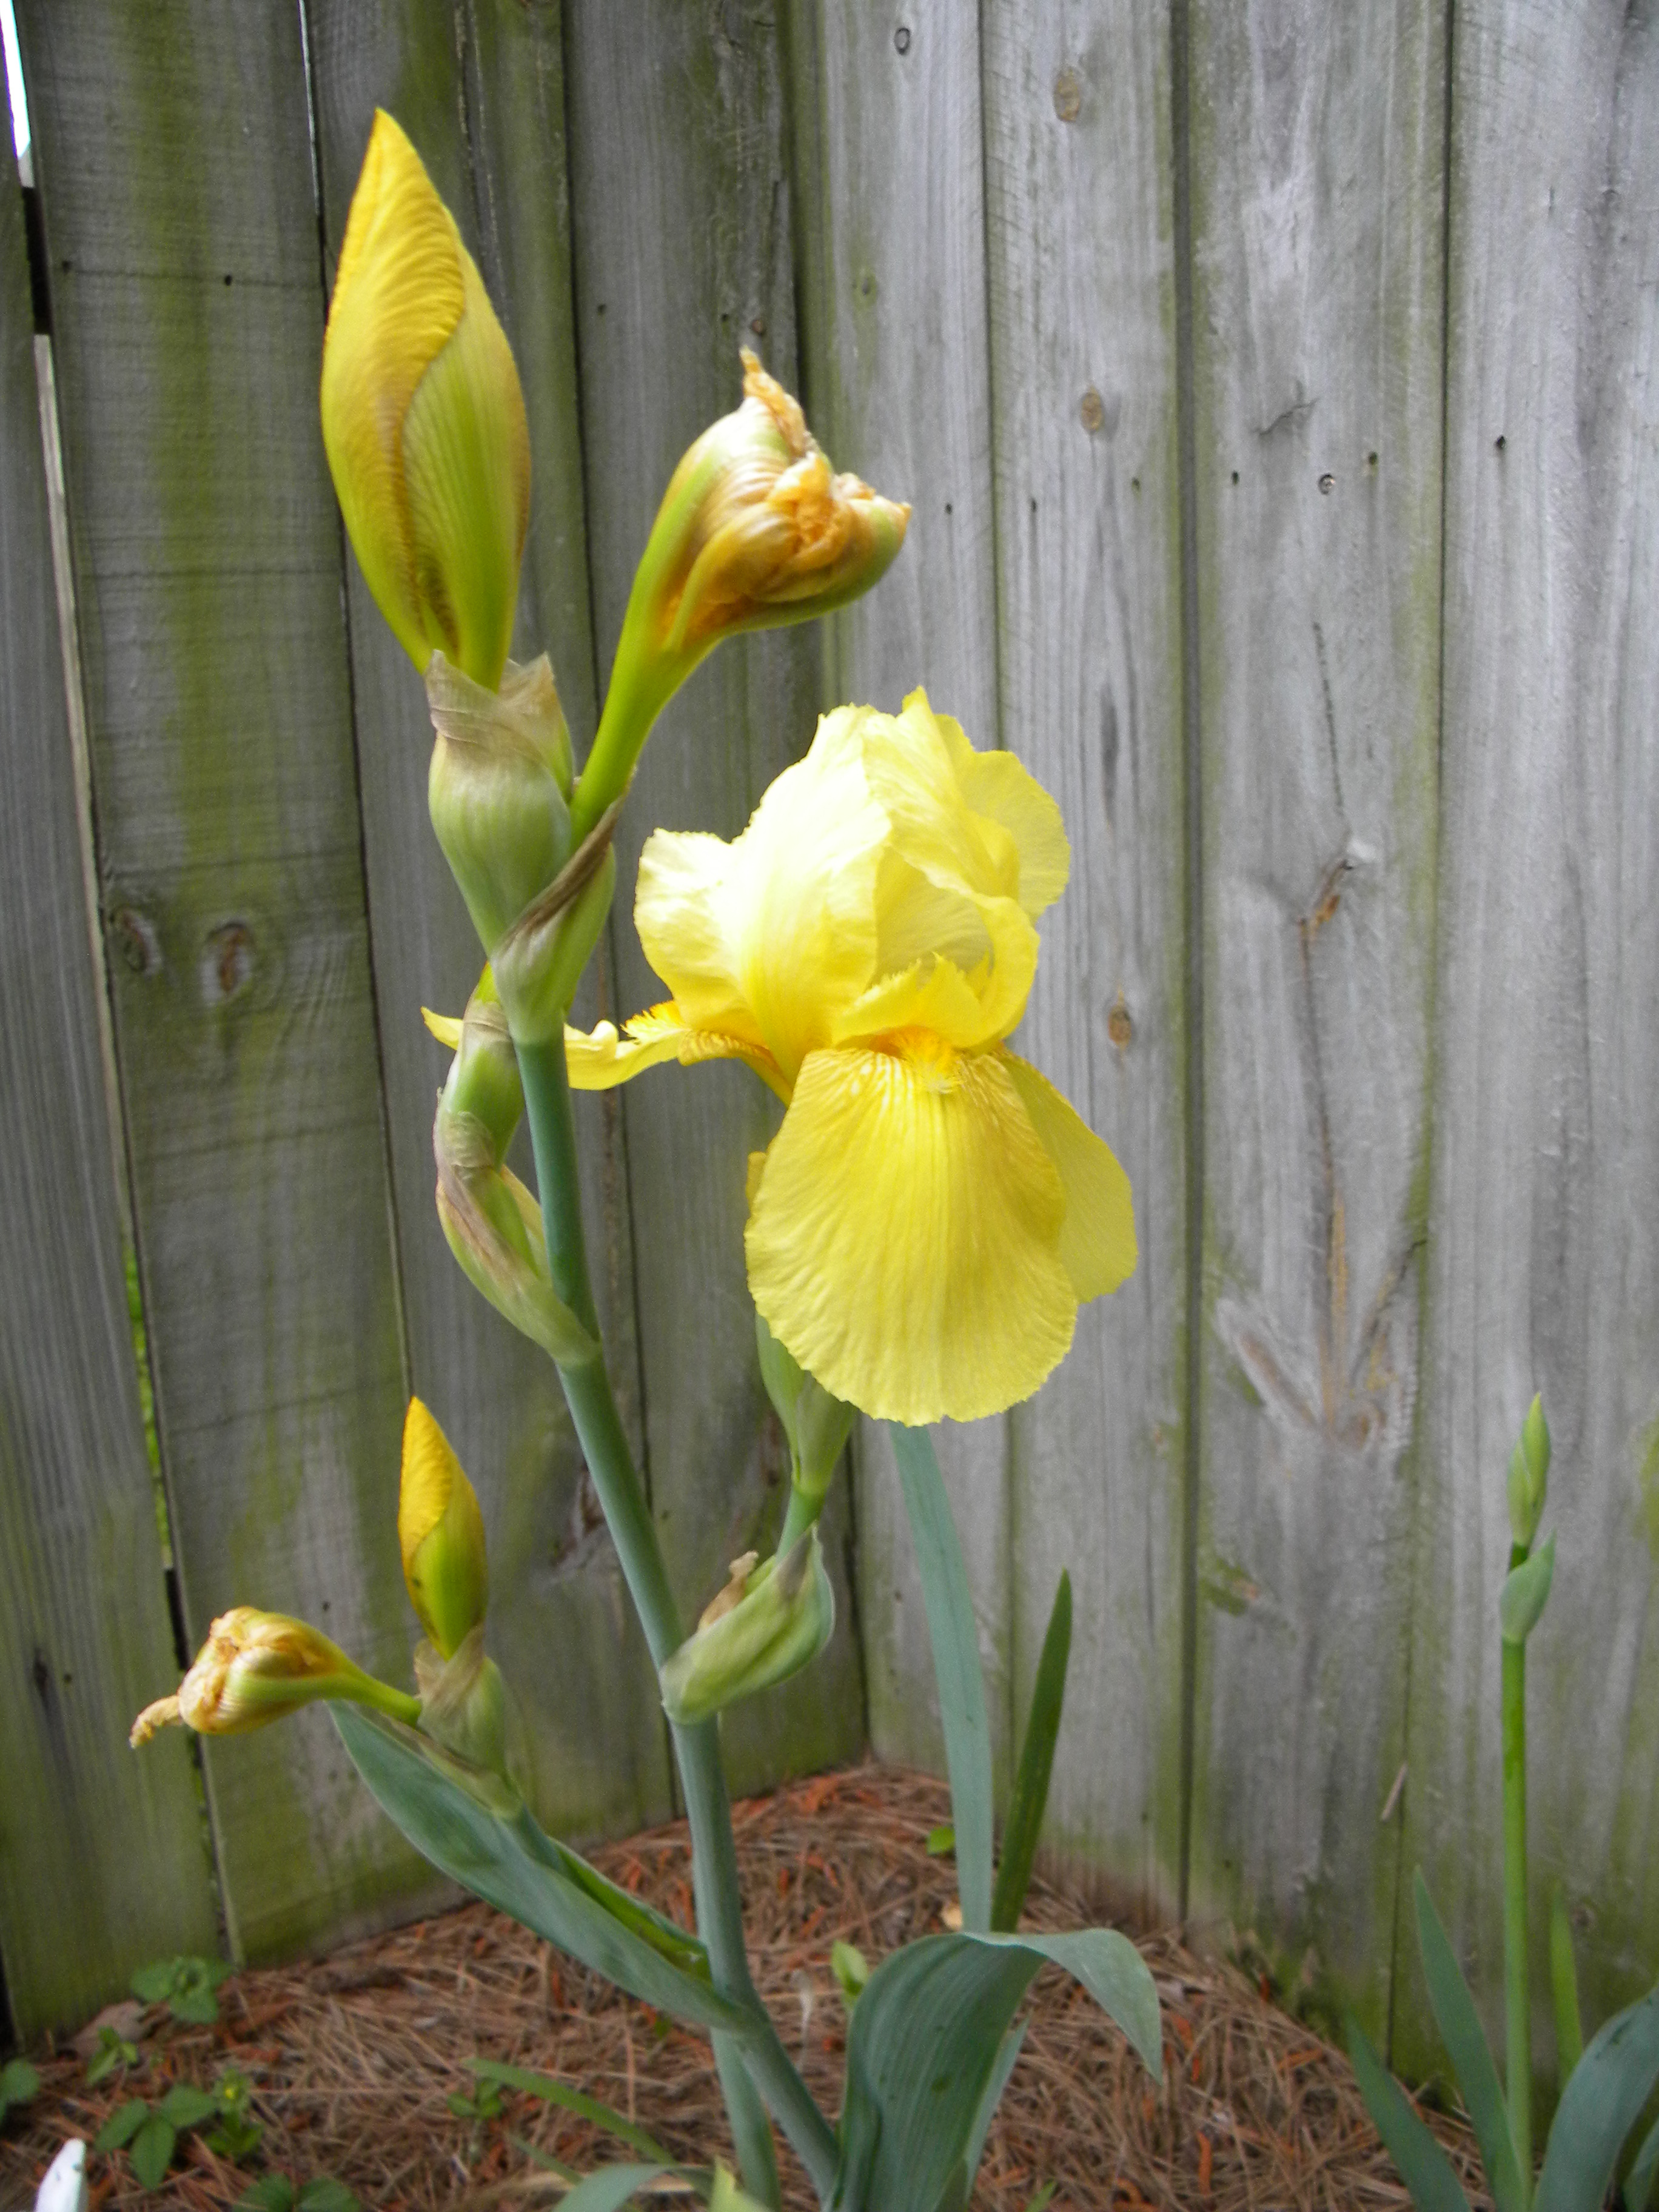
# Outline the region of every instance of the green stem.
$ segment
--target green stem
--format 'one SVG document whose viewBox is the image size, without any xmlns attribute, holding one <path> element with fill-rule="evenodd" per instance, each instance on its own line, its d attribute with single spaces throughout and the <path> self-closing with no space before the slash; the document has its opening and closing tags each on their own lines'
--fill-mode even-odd
<svg viewBox="0 0 1659 2212">
<path fill-rule="evenodd" d="M 785 1522 L 775 1548 L 780 1558 L 787 1554 L 819 1519 L 824 1502 L 824 1493 L 814 1495 L 793 1481 Z"/>
<path fill-rule="evenodd" d="M 1510 2124 L 1525 2200 L 1530 2203 L 1533 2186 L 1530 2058 L 1530 2012 L 1528 1972 L 1525 1684 L 1525 1647 L 1505 1641 L 1502 1647 L 1501 1704 L 1504 1816 L 1504 1931 L 1507 2094 Z M 1510 1571 L 1527 1559 L 1527 1547 L 1516 1546 L 1511 1552 Z"/>
<path fill-rule="evenodd" d="M 829 2202 L 839 2159 L 834 2134 L 804 2086 L 754 1988 L 747 1963 L 728 1796 L 720 1760 L 717 1723 L 672 1730 L 691 1838 L 698 1931 L 707 1947 L 714 1986 L 753 2011 L 756 2033 L 743 2045 L 741 2060 L 732 2039 L 716 2037 L 715 2052 L 746 2188 L 766 2205 L 776 2205 L 778 2187 L 769 2132 L 754 2093 L 757 2088 L 786 2132 L 822 2200 Z M 559 1370 L 570 1412 L 653 1662 L 660 1667 L 683 1641 L 681 1626 L 646 1496 L 617 1413 L 602 1357 Z M 562 1037 L 551 1044 L 517 1047 L 553 1279 L 562 1297 L 597 1340 L 599 1334 L 585 1252 L 567 1069 Z"/>
<path fill-rule="evenodd" d="M 422 1707 L 421 1699 L 365 1674 L 349 1687 L 339 1688 L 328 1694 L 341 1700 L 358 1703 L 384 1713 L 411 1727 L 418 1725 Z"/>
</svg>

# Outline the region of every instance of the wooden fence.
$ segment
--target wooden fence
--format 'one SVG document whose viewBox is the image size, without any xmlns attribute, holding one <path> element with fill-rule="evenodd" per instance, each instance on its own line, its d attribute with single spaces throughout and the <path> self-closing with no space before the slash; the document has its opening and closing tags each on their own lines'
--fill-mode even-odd
<svg viewBox="0 0 1659 2212">
<path fill-rule="evenodd" d="M 405 1390 L 445 1421 L 483 1492 L 491 1528 L 493 1640 L 532 1726 L 547 1817 L 574 1834 L 642 1823 L 671 1809 L 666 1748 L 642 1650 L 545 1364 L 495 1322 L 442 1247 L 430 1205 L 429 1115 L 441 1060 L 420 1004 L 455 1006 L 477 951 L 425 824 L 422 692 L 343 555 L 316 425 L 318 351 L 333 261 L 373 109 L 404 123 L 479 258 L 526 370 L 537 483 L 521 642 L 547 644 L 579 738 L 591 732 L 634 561 L 675 458 L 733 399 L 741 340 L 797 388 L 836 464 L 915 503 L 910 538 L 889 580 L 859 608 L 812 629 L 726 647 L 665 717 L 623 831 L 623 882 L 653 824 L 733 832 L 823 706 L 924 682 L 981 744 L 1012 746 L 1061 799 L 1074 845 L 1072 886 L 1052 921 L 1022 1044 L 1113 1141 L 1135 1183 L 1142 1261 L 1122 1292 L 1087 1311 L 1059 1376 L 1006 1419 L 941 1436 L 973 1579 L 1006 1771 L 1054 1583 L 1070 1568 L 1079 1623 L 1048 1838 L 1158 1913 L 1255 1931 L 1287 1982 L 1391 2025 L 1397 2059 L 1426 2053 L 1401 1884 L 1425 1867 L 1480 1988 L 1498 1978 L 1496 1590 L 1504 1566 L 1508 1443 L 1535 1384 L 1556 1438 L 1550 1522 L 1560 1531 L 1555 1596 L 1533 1644 L 1534 1885 L 1573 1904 L 1595 2017 L 1659 1966 L 1659 22 L 1613 0 L 19 0 L 33 126 L 38 307 L 49 313 L 78 625 L 67 686 L 52 586 L 20 196 L 4 189 L 0 678 L 8 1267 L 0 1290 L 0 1944 L 20 2027 L 83 2014 L 140 1958 L 216 1942 L 269 1956 L 414 1908 L 422 1874 L 358 1791 L 325 1719 L 204 1748 L 206 1843 L 189 1746 L 126 1751 L 129 1716 L 235 1600 L 316 1618 L 381 1673 L 405 1668 L 410 1626 L 392 1535 Z M 744 1155 L 769 1127 L 767 1103 L 739 1068 L 662 1075 L 586 1108 L 587 1198 L 614 1364 L 683 1601 L 716 1582 L 775 1502 L 780 1465 L 749 1350 L 739 1227 Z M 862 1437 L 837 1528 L 838 1639 L 818 1668 L 730 1718 L 738 1787 L 856 1753 L 940 1757 L 909 1544 L 879 1435 Z M 156 1515 L 123 1285 L 135 1252 L 170 1548 Z M 594 1005 L 626 1012 L 653 993 L 621 900 Z"/>
</svg>

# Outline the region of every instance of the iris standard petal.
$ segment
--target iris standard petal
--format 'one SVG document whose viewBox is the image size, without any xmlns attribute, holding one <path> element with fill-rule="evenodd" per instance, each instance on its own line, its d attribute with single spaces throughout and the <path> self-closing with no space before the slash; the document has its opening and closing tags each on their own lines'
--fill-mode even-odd
<svg viewBox="0 0 1659 2212">
<path fill-rule="evenodd" d="M 1057 1168 L 1065 1193 L 1066 1212 L 1060 1238 L 1060 1252 L 1079 1303 L 1114 1291 L 1135 1271 L 1138 1253 L 1130 1180 L 1110 1149 L 1085 1123 L 1060 1093 L 1030 1063 L 1011 1053 L 1000 1055 L 1039 1139 Z"/>
<path fill-rule="evenodd" d="M 1012 753 L 1002 750 L 976 751 L 955 718 L 941 714 L 933 718 L 952 763 L 965 804 L 983 823 L 992 823 L 1012 838 L 1018 855 L 1018 896 L 1027 915 L 1034 918 L 1060 896 L 1069 877 L 1069 845 L 1059 805 Z"/>
<path fill-rule="evenodd" d="M 651 967 L 670 987 L 677 1006 L 688 1024 L 724 1029 L 744 1028 L 759 1040 L 738 980 L 738 951 L 728 931 L 726 885 L 733 848 L 711 834 L 656 830 L 647 841 L 640 859 L 634 915 L 642 949 Z"/>
<path fill-rule="evenodd" d="M 1000 1054 L 959 1055 L 925 1042 L 907 1054 L 853 1048 L 811 1054 L 802 1064 L 791 1104 L 755 1190 L 745 1240 L 750 1290 L 769 1328 L 826 1389 L 875 1415 L 914 1425 L 987 1415 L 1031 1394 L 1065 1354 L 1073 1333 L 1076 1297 L 1058 1248 L 1066 1205 L 1058 1170 L 1037 1137 Z"/>
</svg>

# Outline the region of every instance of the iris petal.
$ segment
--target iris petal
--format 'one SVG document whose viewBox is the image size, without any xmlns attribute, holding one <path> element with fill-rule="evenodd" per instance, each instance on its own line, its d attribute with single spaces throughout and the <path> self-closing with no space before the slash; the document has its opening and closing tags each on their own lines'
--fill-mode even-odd
<svg viewBox="0 0 1659 2212">
<path fill-rule="evenodd" d="M 1065 1189 L 1066 1212 L 1060 1238 L 1060 1253 L 1079 1303 L 1114 1291 L 1135 1271 L 1138 1255 L 1130 1180 L 1113 1152 L 1037 1070 L 1016 1054 L 1006 1054 L 1003 1061 L 1041 1142 L 1054 1162 Z"/>
<path fill-rule="evenodd" d="M 907 1053 L 849 1048 L 809 1054 L 755 1190 L 745 1241 L 751 1292 L 771 1330 L 826 1389 L 875 1415 L 915 1425 L 988 1414 L 1031 1394 L 1066 1353 L 1074 1329 L 1076 1295 L 1058 1250 L 1066 1205 L 1059 1172 L 1033 1127 L 1000 1054 L 960 1055 L 921 1040 Z"/>
</svg>

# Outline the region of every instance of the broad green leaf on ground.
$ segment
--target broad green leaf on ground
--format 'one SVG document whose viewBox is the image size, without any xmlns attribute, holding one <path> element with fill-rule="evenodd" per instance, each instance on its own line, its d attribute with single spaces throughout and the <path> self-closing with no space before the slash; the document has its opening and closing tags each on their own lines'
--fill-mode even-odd
<svg viewBox="0 0 1659 2212">
<path fill-rule="evenodd" d="M 129 2145 L 149 2116 L 149 2106 L 143 2099 L 125 2100 L 107 2118 L 94 2140 L 94 2148 L 104 2153 Z"/>
<path fill-rule="evenodd" d="M 1350 2059 L 1370 2118 L 1407 2185 L 1418 2212 L 1469 2212 L 1469 2202 L 1446 2154 L 1377 2057 L 1357 2021 L 1350 2016 L 1346 2022 L 1346 2041 Z"/>
<path fill-rule="evenodd" d="M 959 1896 L 965 1929 L 983 1931 L 990 1925 L 993 1852 L 992 1766 L 989 1734 L 972 1599 L 958 1538 L 930 1436 L 927 1431 L 889 1423 L 918 1566 L 934 1663 L 951 1796 Z"/>
<path fill-rule="evenodd" d="M 1623 2145 L 1659 2077 L 1659 1985 L 1648 1995 L 1604 2024 L 1585 2049 L 1556 2107 L 1534 2212 L 1600 2212 Z"/>
<path fill-rule="evenodd" d="M 1016 1928 L 1029 1885 L 1043 1819 L 1063 1705 L 1072 1632 L 1072 1593 L 1068 1572 L 1061 1571 L 1033 1687 L 1029 1716 L 1009 1808 L 991 1908 L 990 1927 L 1005 1932 Z"/>
<path fill-rule="evenodd" d="M 1419 1948 L 1432 2009 L 1465 2103 L 1498 2212 L 1526 2212 L 1527 2200 L 1510 2127 L 1505 2100 L 1488 2044 L 1467 1984 L 1419 1869 L 1413 1881 Z"/>
<path fill-rule="evenodd" d="M 38 2094 L 40 2077 L 36 2069 L 25 2060 L 14 2058 L 0 2068 L 0 2123 L 12 2106 L 27 2103 Z"/>
<path fill-rule="evenodd" d="M 1091 1929 L 1056 1936 L 1018 1936 L 972 1932 L 925 1938 L 892 1955 L 875 1970 L 851 2017 L 842 2124 L 842 2160 L 833 2204 L 842 2212 L 961 2212 L 971 2186 L 970 2155 L 1014 2013 L 1042 1962 L 1052 1960 L 1078 1978 L 1127 2034 L 1157 2079 L 1162 2077 L 1158 2012 L 1152 1976 L 1132 1943 L 1115 1930 Z"/>
<path fill-rule="evenodd" d="M 714 1990 L 695 1940 L 629 1899 L 626 1915 L 614 1907 L 608 1886 L 591 1867 L 576 1878 L 577 1856 L 544 1834 L 522 1803 L 505 1813 L 493 1811 L 441 1769 L 415 1731 L 365 1708 L 336 1703 L 330 1712 L 358 1771 L 378 1802 L 419 1851 L 455 1881 L 629 1993 L 664 2012 L 705 2029 L 723 2028 L 743 2039 L 752 2025 L 744 2008 Z M 697 1959 L 703 1972 L 691 1972 L 671 1954 Z"/>
<path fill-rule="evenodd" d="M 172 2124 L 158 2113 L 149 2114 L 128 2146 L 128 2155 L 135 2175 L 147 2191 L 158 2188 L 170 2165 L 177 2142 L 177 2131 Z"/>
</svg>

